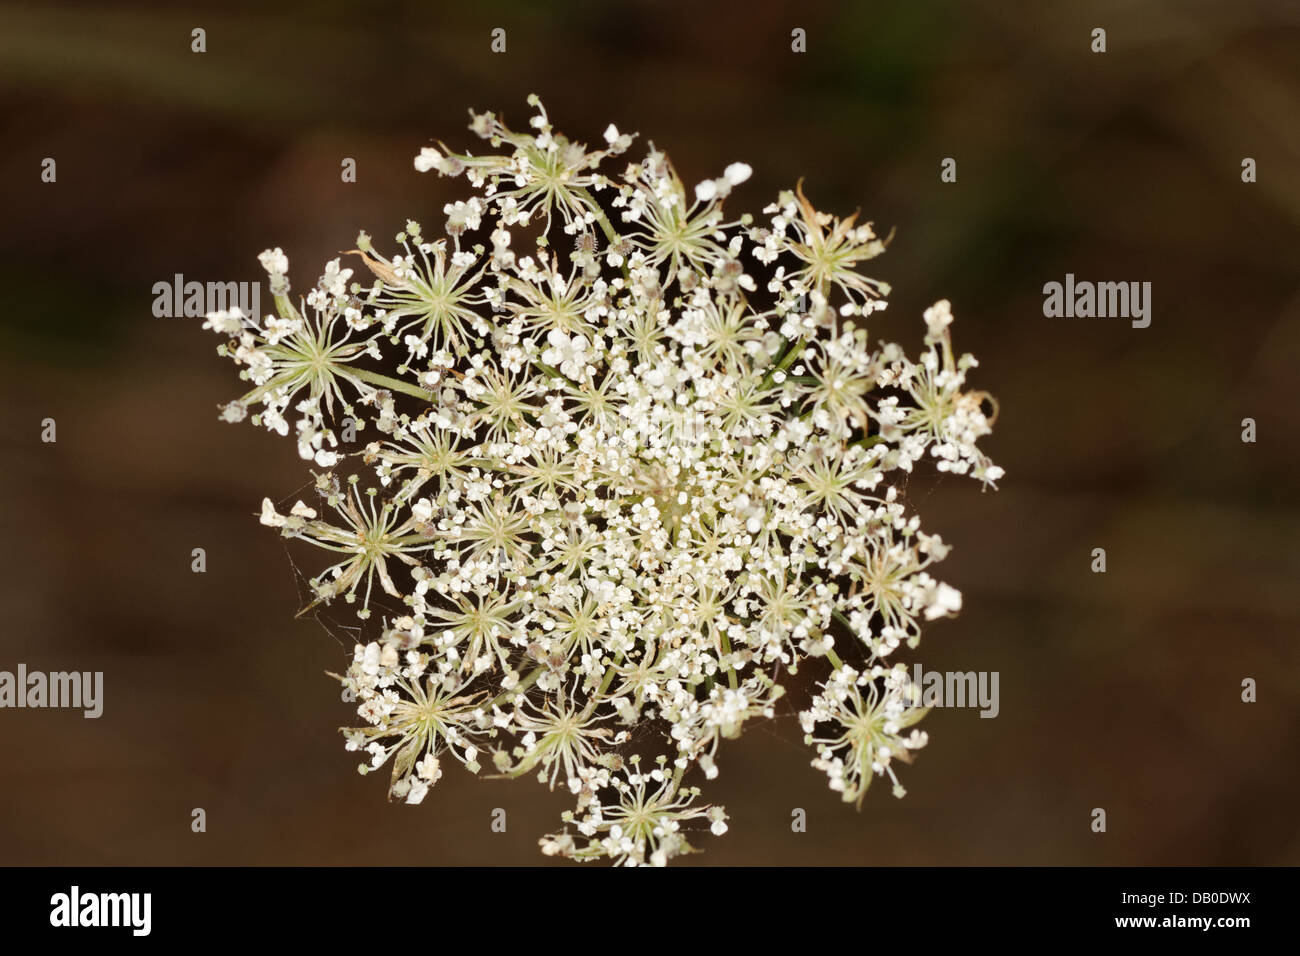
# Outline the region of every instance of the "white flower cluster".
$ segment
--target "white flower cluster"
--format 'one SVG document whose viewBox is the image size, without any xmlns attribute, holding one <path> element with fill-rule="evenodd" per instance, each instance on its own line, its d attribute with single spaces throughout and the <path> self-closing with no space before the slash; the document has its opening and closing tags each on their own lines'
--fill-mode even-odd
<svg viewBox="0 0 1300 956">
<path fill-rule="evenodd" d="M 665 154 L 654 148 L 615 177 L 599 171 L 634 141 L 610 125 L 597 152 L 558 134 L 534 96 L 530 133 L 511 132 L 494 114 L 472 115 L 471 129 L 491 144 L 485 156 L 425 147 L 414 167 L 468 179 L 476 194 L 445 206 L 445 238 L 430 239 L 410 221 L 390 259 L 361 235 L 356 253 L 374 279 L 365 286 L 335 259 L 305 300 L 291 301 L 284 253 L 263 253 L 278 314 L 260 319 L 218 313 L 208 320 L 253 388 L 223 411 L 287 435 L 292 423 L 300 454 L 318 465 L 318 506 L 263 504 L 262 522 L 333 553 L 338 561 L 312 580 L 317 604 L 341 599 L 381 618 L 341 679 L 356 695 L 362 727 L 345 730 L 348 749 L 366 753 L 363 772 L 391 764 L 390 797 L 420 803 L 448 761 L 566 786 L 577 800 L 566 831 L 542 839 L 544 853 L 656 865 L 689 850 L 683 824 L 726 831 L 722 808 L 699 806 L 685 773 L 716 778 L 719 743 L 753 719 L 768 719 L 806 658 L 830 672 L 800 720 L 833 789 L 852 801 L 926 739 L 902 731 L 921 717 L 902 668 L 883 663 L 903 642 L 915 647 L 924 621 L 957 612 L 961 595 L 929 573 L 948 548 L 905 510 L 895 479 L 923 460 L 989 485 L 1002 474 L 975 446 L 990 430 L 994 406 L 988 395 L 964 390 L 972 356 L 953 357 L 946 300 L 925 312 L 926 349 L 915 363 L 895 344 L 869 344 L 865 318 L 883 307 L 887 286 L 856 271 L 885 247 L 870 225 L 816 211 L 798 188 L 753 217 L 726 218 L 722 202 L 752 174 L 742 162 L 687 191 Z M 346 429 L 372 430 L 349 455 Z"/>
</svg>

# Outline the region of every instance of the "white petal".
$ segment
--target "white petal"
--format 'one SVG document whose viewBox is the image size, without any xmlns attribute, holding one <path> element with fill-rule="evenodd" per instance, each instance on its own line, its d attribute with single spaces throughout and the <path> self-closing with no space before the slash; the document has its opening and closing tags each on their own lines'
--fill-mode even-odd
<svg viewBox="0 0 1300 956">
<path fill-rule="evenodd" d="M 271 527 L 280 527 L 284 525 L 285 521 L 284 517 L 278 514 L 275 509 L 273 504 L 269 498 L 264 498 L 262 505 L 262 511 L 260 522 L 263 525 Z"/>
<path fill-rule="evenodd" d="M 717 184 L 712 180 L 707 180 L 698 184 L 695 188 L 695 194 L 697 199 L 702 202 L 708 202 L 715 198 L 717 191 Z"/>
<path fill-rule="evenodd" d="M 725 178 L 733 185 L 737 185 L 744 182 L 750 178 L 752 174 L 752 167 L 748 164 L 741 162 L 737 162 L 729 165 L 724 172 Z"/>
</svg>

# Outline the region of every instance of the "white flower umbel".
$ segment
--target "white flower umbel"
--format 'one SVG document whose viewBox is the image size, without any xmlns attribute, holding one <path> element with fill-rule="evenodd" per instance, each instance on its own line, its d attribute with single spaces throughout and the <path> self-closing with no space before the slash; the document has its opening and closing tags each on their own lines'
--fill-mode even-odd
<svg viewBox="0 0 1300 956">
<path fill-rule="evenodd" d="M 634 138 L 609 125 L 596 152 L 556 132 L 535 97 L 530 133 L 515 133 L 493 114 L 472 115 L 471 128 L 490 143 L 482 156 L 425 146 L 414 168 L 467 179 L 474 194 L 446 205 L 445 237 L 427 239 L 419 223 L 407 223 L 390 258 L 362 234 L 354 252 L 373 279 L 363 286 L 335 259 L 304 298 L 290 298 L 287 257 L 279 248 L 263 253 L 277 314 L 207 317 L 251 388 L 222 412 L 289 436 L 317 467 L 317 506 L 262 504 L 262 523 L 333 553 L 333 562 L 313 579 L 314 606 L 344 600 L 371 622 L 342 681 L 356 696 L 362 727 L 345 730 L 348 748 L 366 754 L 363 772 L 391 764 L 390 797 L 419 804 L 452 761 L 565 786 L 577 799 L 568 830 L 542 840 L 545 853 L 655 865 L 689 850 L 688 829 L 727 830 L 723 809 L 698 805 L 687 772 L 709 781 L 719 774 L 719 744 L 753 720 L 772 719 L 789 677 L 808 664 L 828 675 L 800 719 L 833 790 L 860 804 L 873 775 L 890 776 L 925 740 L 903 666 L 886 658 L 919 641 L 923 623 L 960 610 L 960 592 L 931 575 L 949 549 L 907 509 L 898 487 L 919 462 L 990 485 L 1003 474 L 977 447 L 996 413 L 990 396 L 965 389 L 974 358 L 953 356 L 949 302 L 927 309 L 920 360 L 867 334 L 889 288 L 857 269 L 885 249 L 871 225 L 817 211 L 800 189 L 781 193 L 762 218 L 726 216 L 722 203 L 752 175 L 744 162 L 688 189 L 661 150 L 607 174 Z"/>
</svg>

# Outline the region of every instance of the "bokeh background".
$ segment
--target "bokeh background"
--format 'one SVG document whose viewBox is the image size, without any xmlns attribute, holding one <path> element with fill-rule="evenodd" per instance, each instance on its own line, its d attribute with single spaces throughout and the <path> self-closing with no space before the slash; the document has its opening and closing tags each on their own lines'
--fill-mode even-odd
<svg viewBox="0 0 1300 956">
<path fill-rule="evenodd" d="M 326 672 L 344 666 L 347 636 L 295 618 L 299 587 L 283 545 L 254 518 L 262 496 L 289 497 L 308 477 L 289 442 L 215 417 L 237 383 L 197 320 L 153 318 L 151 285 L 179 273 L 201 281 L 259 279 L 256 252 L 282 245 L 300 287 L 363 229 L 389 237 L 411 216 L 433 226 L 464 184 L 414 173 L 411 157 L 432 138 L 471 147 L 466 108 L 493 109 L 522 126 L 529 92 L 541 93 L 559 130 L 593 143 L 611 120 L 667 149 L 690 184 L 741 158 L 756 170 L 728 207 L 758 209 L 801 176 L 819 207 L 863 215 L 897 236 L 873 271 L 896 289 L 875 333 L 919 348 L 922 308 L 944 296 L 954 303 L 956 345 L 982 359 L 974 383 L 999 397 L 1003 413 L 987 448 L 1008 474 L 996 495 L 955 479 L 911 482 L 927 525 L 956 545 L 943 576 L 965 593 L 963 616 L 933 625 L 916 656 L 927 669 L 999 671 L 1001 715 L 936 710 L 925 722 L 932 743 L 905 772 L 906 800 L 874 787 L 860 815 L 827 791 L 790 716 L 725 747 L 712 795 L 732 813 L 732 831 L 690 864 L 1294 864 L 1300 861 L 1300 663 L 1297 361 L 1300 347 L 1300 6 L 1290 2 L 871 3 L 317 3 L 0 4 L 0 455 L 0 668 L 103 670 L 105 713 L 0 710 L 0 864 L 531 864 L 569 799 L 532 783 L 477 780 L 452 768 L 421 808 L 386 805 L 382 777 L 360 778 L 335 729 L 353 718 Z M 1153 324 L 1141 331 L 1118 319 L 1044 319 L 1041 286 L 1070 272 L 1082 279 L 1152 281 Z M 1091 28 L 1107 29 L 1108 53 L 1089 52 Z M 1092 548 L 1107 548 L 1109 572 L 1090 573 Z M 39 182 L 42 158 L 57 158 L 57 184 Z M 340 182 L 341 158 L 357 159 L 358 183 Z M 958 160 L 957 183 L 939 182 L 943 157 Z M 489 52 L 492 28 L 507 29 L 507 53 Z M 1108 810 L 1108 833 L 1090 831 L 1092 808 Z M 1242 157 L 1258 161 L 1258 183 L 1241 182 Z M 1257 419 L 1258 443 L 1240 441 L 1242 418 Z M 43 418 L 57 419 L 57 444 L 39 441 Z M 1244 677 L 1258 680 L 1258 703 L 1240 702 Z M 807 30 L 807 54 L 790 52 L 792 28 Z M 190 572 L 193 547 L 207 549 L 207 573 Z M 190 52 L 192 28 L 207 30 L 207 53 Z M 207 833 L 190 832 L 193 807 L 207 810 Z M 488 829 L 495 807 L 508 810 L 507 833 Z M 807 833 L 790 832 L 794 807 L 807 810 Z"/>
</svg>

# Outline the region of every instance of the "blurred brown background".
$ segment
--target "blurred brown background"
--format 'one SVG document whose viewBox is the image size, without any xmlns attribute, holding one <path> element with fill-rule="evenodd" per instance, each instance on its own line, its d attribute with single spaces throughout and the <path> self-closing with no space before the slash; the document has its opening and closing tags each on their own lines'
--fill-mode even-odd
<svg viewBox="0 0 1300 956">
<path fill-rule="evenodd" d="M 411 158 L 434 137 L 474 149 L 466 108 L 493 109 L 522 127 L 527 93 L 540 93 L 560 131 L 593 143 L 610 121 L 667 149 L 690 184 L 741 158 L 756 170 L 729 208 L 757 210 L 801 176 L 819 207 L 863 214 L 897 238 L 872 272 L 896 288 L 875 334 L 919 348 L 922 308 L 941 296 L 954 302 L 956 345 L 982 359 L 973 384 L 997 394 L 1003 413 L 987 448 L 1009 474 L 995 495 L 954 480 L 912 483 L 925 523 L 957 546 L 942 575 L 966 596 L 962 617 L 932 626 L 916 656 L 926 668 L 1000 671 L 1001 715 L 938 710 L 925 721 L 932 743 L 905 773 L 906 800 L 876 786 L 859 815 L 826 789 L 791 717 L 725 747 L 712 795 L 734 818 L 725 838 L 703 837 L 701 864 L 1272 864 L 1300 862 L 1300 708 L 1296 364 L 1300 356 L 1300 7 L 1288 2 L 967 3 L 614 4 L 232 3 L 6 4 L 0 7 L 0 192 L 2 207 L 0 668 L 104 670 L 105 714 L 97 721 L 66 711 L 0 711 L 0 864 L 218 863 L 529 864 L 569 800 L 530 781 L 479 781 L 453 768 L 420 808 L 385 805 L 383 778 L 359 778 L 335 728 L 353 718 L 324 671 L 343 667 L 346 648 L 297 610 L 297 585 L 283 547 L 253 516 L 263 495 L 286 498 L 308 478 L 289 441 L 215 418 L 238 384 L 197 320 L 153 318 L 151 285 L 178 272 L 201 281 L 258 279 L 257 252 L 282 245 L 300 288 L 362 228 L 384 238 L 413 216 L 432 228 L 464 185 L 413 172 Z M 1153 282 L 1153 324 L 1142 331 L 1119 319 L 1044 319 L 1041 286 L 1070 272 L 1081 279 Z M 1108 574 L 1089 573 L 1092 548 L 1108 549 Z M 1107 29 L 1108 53 L 1089 52 L 1091 28 Z M 1090 832 L 1091 808 L 1108 809 L 1108 833 Z M 359 182 L 340 183 L 341 158 L 357 159 Z M 1259 681 L 1259 703 L 1240 702 L 1243 677 Z M 57 185 L 38 181 L 45 156 L 57 158 Z M 192 807 L 207 809 L 208 833 L 190 833 Z M 942 158 L 958 159 L 958 182 L 939 182 Z M 490 30 L 507 29 L 507 53 L 489 53 Z M 191 548 L 207 549 L 208 573 L 190 572 Z M 808 833 L 790 832 L 791 808 L 807 809 Z M 508 833 L 489 831 L 493 807 L 508 810 Z M 57 419 L 58 444 L 40 443 L 44 417 Z M 807 30 L 808 53 L 790 52 L 792 28 Z M 1245 416 L 1258 420 L 1258 443 L 1239 440 Z M 190 53 L 192 28 L 207 30 L 207 53 Z M 1258 161 L 1258 183 L 1240 181 L 1245 156 Z"/>
</svg>

